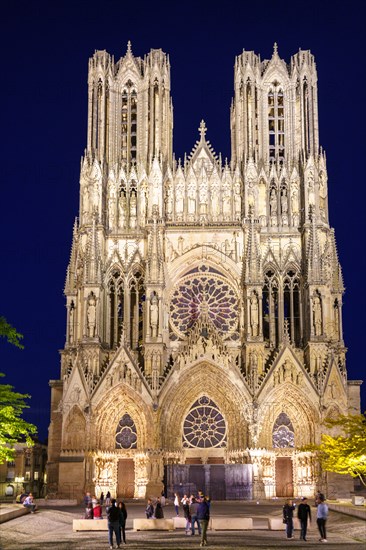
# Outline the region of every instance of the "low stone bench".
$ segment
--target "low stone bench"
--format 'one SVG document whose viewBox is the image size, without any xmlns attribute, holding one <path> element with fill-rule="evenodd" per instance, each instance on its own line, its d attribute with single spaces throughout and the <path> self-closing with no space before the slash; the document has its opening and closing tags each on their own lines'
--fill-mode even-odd
<svg viewBox="0 0 366 550">
<path fill-rule="evenodd" d="M 73 531 L 108 531 L 108 519 L 73 519 Z"/>
<path fill-rule="evenodd" d="M 245 518 L 243 517 L 239 518 L 227 517 L 223 517 L 217 518 L 215 517 L 211 519 L 211 524 L 210 526 L 212 530 L 253 530 L 253 518 Z"/>
<path fill-rule="evenodd" d="M 133 519 L 133 529 L 137 531 L 150 530 L 166 530 L 170 531 L 174 530 L 174 524 L 173 519 L 140 519 Z"/>
<path fill-rule="evenodd" d="M 178 529 L 181 528 L 185 529 L 186 527 L 186 522 L 187 522 L 186 518 L 180 516 L 176 516 L 172 518 L 174 527 L 174 529 Z"/>
<path fill-rule="evenodd" d="M 27 514 L 30 513 L 30 509 L 25 507 L 22 505 L 15 505 L 17 504 L 10 506 L 3 506 L 1 510 L 0 511 L 0 524 L 16 518 Z"/>
<path fill-rule="evenodd" d="M 278 530 L 276 531 L 282 530 L 280 531 L 285 530 L 286 526 L 287 525 L 283 523 L 283 519 L 278 517 L 274 518 L 269 517 L 271 518 L 268 518 L 268 529 L 271 530 Z M 300 522 L 298 518 L 293 518 L 294 529 L 300 529 Z"/>
</svg>

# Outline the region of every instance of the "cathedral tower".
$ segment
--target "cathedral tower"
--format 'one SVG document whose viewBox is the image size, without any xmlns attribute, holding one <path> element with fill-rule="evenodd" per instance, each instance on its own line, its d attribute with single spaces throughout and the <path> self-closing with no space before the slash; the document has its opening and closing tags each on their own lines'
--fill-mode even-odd
<svg viewBox="0 0 366 550">
<path fill-rule="evenodd" d="M 359 381 L 347 381 L 342 325 L 343 282 L 334 231 L 329 225 L 326 157 L 319 145 L 316 66 L 311 51 L 298 51 L 287 65 L 280 57 L 275 44 L 272 59 L 263 61 L 253 52 L 244 52 L 236 58 L 231 123 L 232 160 L 223 164 L 210 142 L 204 120 L 199 124 L 198 137 L 189 155 L 175 163 L 172 153 L 172 112 L 169 58 L 160 50 L 152 50 L 142 59 L 134 56 L 129 43 L 126 54 L 117 62 L 106 52 L 96 52 L 89 62 L 89 98 L 87 147 L 81 163 L 79 216 L 74 225 L 70 259 L 66 279 L 66 342 L 61 354 L 61 377 L 50 382 L 52 393 L 48 472 L 50 492 L 74 497 L 87 490 L 141 498 L 166 492 L 203 490 L 216 499 L 311 495 L 326 481 L 311 453 L 301 452 L 299 447 L 320 441 L 320 421 L 337 414 L 359 411 Z"/>
</svg>

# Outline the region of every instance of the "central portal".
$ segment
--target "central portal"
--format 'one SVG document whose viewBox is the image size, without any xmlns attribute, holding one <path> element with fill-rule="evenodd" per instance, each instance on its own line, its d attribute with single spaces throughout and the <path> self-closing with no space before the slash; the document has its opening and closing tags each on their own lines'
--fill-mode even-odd
<svg viewBox="0 0 366 550">
<path fill-rule="evenodd" d="M 134 459 L 120 459 L 118 462 L 118 470 L 117 493 L 117 498 L 134 498 L 135 480 Z"/>
</svg>

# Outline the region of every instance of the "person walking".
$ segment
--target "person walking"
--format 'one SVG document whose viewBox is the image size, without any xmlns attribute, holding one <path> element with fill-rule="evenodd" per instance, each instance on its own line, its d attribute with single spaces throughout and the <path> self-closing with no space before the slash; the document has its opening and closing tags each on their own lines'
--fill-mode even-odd
<svg viewBox="0 0 366 550">
<path fill-rule="evenodd" d="M 195 534 L 195 524 L 197 524 L 198 530 L 198 534 L 201 535 L 201 526 L 198 517 L 198 510 L 199 504 L 196 500 L 195 497 L 192 497 L 190 506 L 189 507 L 189 512 L 191 519 L 191 528 L 192 536 L 196 535 Z"/>
<path fill-rule="evenodd" d="M 177 516 L 179 516 L 179 503 L 180 505 L 179 499 L 179 495 L 176 493 L 174 493 L 174 504 L 176 515 Z"/>
<path fill-rule="evenodd" d="M 122 501 L 121 500 L 118 504 L 119 516 L 120 538 L 122 543 L 122 539 L 124 544 L 126 544 L 126 536 L 125 531 L 127 516 L 127 511 L 125 503 Z"/>
<path fill-rule="evenodd" d="M 120 548 L 121 539 L 120 538 L 119 508 L 116 505 L 116 500 L 112 498 L 111 503 L 107 513 L 108 523 L 108 537 L 110 549 L 113 549 L 113 532 L 116 538 L 117 548 Z"/>
<path fill-rule="evenodd" d="M 324 498 L 320 497 L 318 501 L 317 510 L 317 523 L 321 539 L 318 539 L 322 542 L 327 542 L 326 533 L 326 523 L 328 516 L 328 512 L 329 512 L 327 504 L 324 502 Z"/>
<path fill-rule="evenodd" d="M 304 540 L 304 541 L 308 540 L 306 538 L 308 521 L 308 519 L 310 524 L 311 520 L 311 509 L 307 501 L 307 497 L 303 497 L 301 502 L 298 508 L 297 514 L 298 518 L 300 521 L 301 527 L 300 540 Z"/>
<path fill-rule="evenodd" d="M 288 499 L 283 507 L 283 520 L 285 524 L 286 522 L 286 534 L 288 539 L 293 539 L 293 513 L 295 509 L 295 505 L 293 503 L 291 499 Z"/>
<path fill-rule="evenodd" d="M 197 515 L 201 529 L 201 541 L 200 546 L 207 546 L 207 530 L 210 517 L 210 506 L 208 500 L 203 496 L 203 500 L 198 504 Z"/>
</svg>

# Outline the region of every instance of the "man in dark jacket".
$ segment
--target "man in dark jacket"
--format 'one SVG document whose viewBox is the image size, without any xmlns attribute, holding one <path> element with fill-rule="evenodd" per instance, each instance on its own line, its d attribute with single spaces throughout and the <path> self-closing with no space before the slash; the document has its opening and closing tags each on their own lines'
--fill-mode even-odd
<svg viewBox="0 0 366 550">
<path fill-rule="evenodd" d="M 295 510 L 295 506 L 292 501 L 291 499 L 288 499 L 283 507 L 283 517 L 284 521 L 286 524 L 286 530 L 287 538 L 290 539 L 294 538 L 293 535 L 293 511 Z"/>
<path fill-rule="evenodd" d="M 120 547 L 121 539 L 120 539 L 119 516 L 119 510 L 116 505 L 116 500 L 112 498 L 110 507 L 107 513 L 108 523 L 109 539 L 109 543 L 111 550 L 113 547 L 113 531 L 115 534 L 118 549 Z"/>
<path fill-rule="evenodd" d="M 301 530 L 300 539 L 301 541 L 301 539 L 305 541 L 308 539 L 306 539 L 308 520 L 308 518 L 310 523 L 311 521 L 311 511 L 310 507 L 307 502 L 307 498 L 303 497 L 301 502 L 298 508 L 298 510 L 297 514 L 300 521 L 301 526 Z"/>
<path fill-rule="evenodd" d="M 210 509 L 209 502 L 205 496 L 199 503 L 197 511 L 197 518 L 201 526 L 201 541 L 200 546 L 207 546 L 207 530 L 210 517 Z"/>
</svg>

